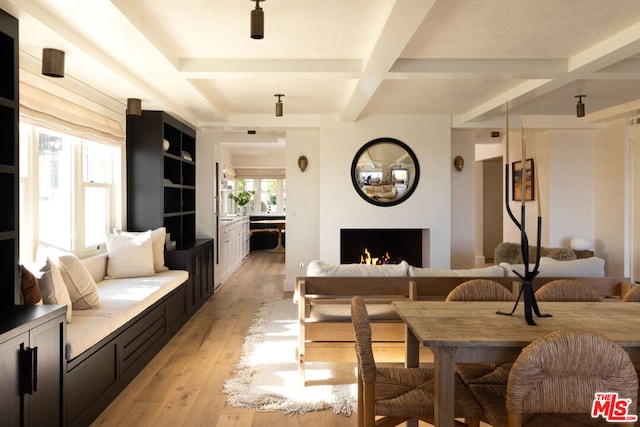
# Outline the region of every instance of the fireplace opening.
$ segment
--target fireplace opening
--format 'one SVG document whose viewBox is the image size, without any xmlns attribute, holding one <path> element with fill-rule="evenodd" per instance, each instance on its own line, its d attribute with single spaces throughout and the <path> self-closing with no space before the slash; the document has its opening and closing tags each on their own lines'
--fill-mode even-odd
<svg viewBox="0 0 640 427">
<path fill-rule="evenodd" d="M 368 229 L 341 229 L 340 236 L 340 263 L 345 264 L 359 263 L 380 264 L 397 264 L 404 261 L 415 267 L 423 267 L 423 229 L 406 229 L 370 228 Z"/>
</svg>

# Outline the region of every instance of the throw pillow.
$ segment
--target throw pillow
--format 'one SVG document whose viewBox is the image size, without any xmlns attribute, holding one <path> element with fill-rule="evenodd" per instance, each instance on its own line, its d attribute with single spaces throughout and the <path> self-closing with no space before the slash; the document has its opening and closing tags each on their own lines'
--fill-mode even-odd
<svg viewBox="0 0 640 427">
<path fill-rule="evenodd" d="M 39 280 L 40 289 L 42 294 L 44 304 L 60 304 L 67 305 L 67 313 L 66 311 L 67 322 L 71 322 L 72 314 L 72 306 L 71 299 L 61 274 L 55 262 L 48 258 L 45 263 L 45 264 L 40 270 L 41 276 Z"/>
<path fill-rule="evenodd" d="M 137 277 L 152 276 L 155 274 L 151 231 L 148 231 L 131 238 L 122 235 L 108 234 L 106 240 L 108 258 L 107 269 L 107 278 L 117 279 L 118 278 Z"/>
<path fill-rule="evenodd" d="M 37 278 L 23 265 L 20 266 L 21 272 L 21 290 L 23 297 L 25 305 L 35 305 L 42 304 L 43 301 Z"/>
<path fill-rule="evenodd" d="M 99 307 L 99 299 L 98 288 L 93 278 L 79 258 L 72 254 L 59 256 L 57 264 L 70 296 L 72 304 L 72 308 L 80 310 Z"/>
<path fill-rule="evenodd" d="M 153 250 L 154 268 L 156 273 L 168 270 L 165 264 L 164 250 L 166 233 L 166 227 L 160 227 L 151 231 L 152 243 Z M 142 232 L 132 232 L 115 229 L 114 234 L 125 236 L 131 238 L 139 236 Z"/>
</svg>

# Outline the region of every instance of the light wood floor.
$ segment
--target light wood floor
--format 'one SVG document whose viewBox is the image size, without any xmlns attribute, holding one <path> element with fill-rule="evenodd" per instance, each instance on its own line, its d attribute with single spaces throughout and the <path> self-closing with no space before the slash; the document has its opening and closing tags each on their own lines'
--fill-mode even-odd
<svg viewBox="0 0 640 427">
<path fill-rule="evenodd" d="M 264 301 L 277 297 L 291 297 L 283 293 L 284 267 L 284 254 L 272 254 L 257 250 L 244 263 L 200 309 L 149 364 L 94 422 L 92 426 L 122 426 L 126 425 L 163 427 L 168 426 L 247 427 L 293 427 L 297 426 L 314 427 L 355 427 L 357 423 L 355 414 L 349 417 L 335 414 L 331 409 L 298 415 L 286 415 L 282 412 L 261 413 L 251 409 L 230 407 L 226 403 L 226 395 L 221 392 L 225 380 L 233 375 L 234 367 L 241 355 L 241 348 L 254 314 Z M 420 427 L 428 425 L 420 422 Z"/>
<path fill-rule="evenodd" d="M 165 426 L 213 426 L 226 427 L 307 426 L 334 426 L 339 427 L 356 426 L 355 416 L 347 417 L 334 414 L 332 410 L 289 416 L 282 412 L 260 413 L 252 409 L 230 407 L 226 403 L 226 395 L 221 392 L 224 381 L 233 375 L 235 365 L 240 358 L 242 344 L 255 313 L 265 300 L 283 296 L 284 264 L 284 255 L 256 251 L 244 263 L 200 309 L 151 362 L 113 402 L 92 425 L 115 426 L 131 425 L 160 427 Z"/>
</svg>

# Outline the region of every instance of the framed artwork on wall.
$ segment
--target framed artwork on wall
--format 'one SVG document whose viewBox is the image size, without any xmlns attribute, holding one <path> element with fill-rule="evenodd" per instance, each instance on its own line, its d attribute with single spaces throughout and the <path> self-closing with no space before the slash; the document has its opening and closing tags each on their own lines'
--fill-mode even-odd
<svg viewBox="0 0 640 427">
<path fill-rule="evenodd" d="M 535 188 L 535 181 L 534 159 L 527 159 L 525 162 L 524 178 L 523 180 L 522 167 L 522 161 L 512 162 L 512 201 L 522 201 L 523 193 L 523 187 L 524 189 L 524 201 L 530 201 L 534 200 Z M 522 186 L 524 181 L 524 187 Z"/>
</svg>

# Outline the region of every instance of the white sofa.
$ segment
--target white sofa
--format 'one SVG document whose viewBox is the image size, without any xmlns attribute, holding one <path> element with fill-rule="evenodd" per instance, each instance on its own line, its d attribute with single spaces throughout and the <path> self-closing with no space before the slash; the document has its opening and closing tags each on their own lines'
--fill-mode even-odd
<svg viewBox="0 0 640 427">
<path fill-rule="evenodd" d="M 404 261 L 399 264 L 373 265 L 357 264 L 332 264 L 317 260 L 308 263 L 307 276 L 398 276 L 423 277 L 517 277 L 513 270 L 520 272 L 524 271 L 524 264 L 515 264 L 503 263 L 480 268 L 460 269 L 438 269 L 414 267 Z M 605 277 L 605 262 L 603 258 L 594 257 L 563 261 L 542 257 L 540 263 L 538 277 Z"/>
</svg>

